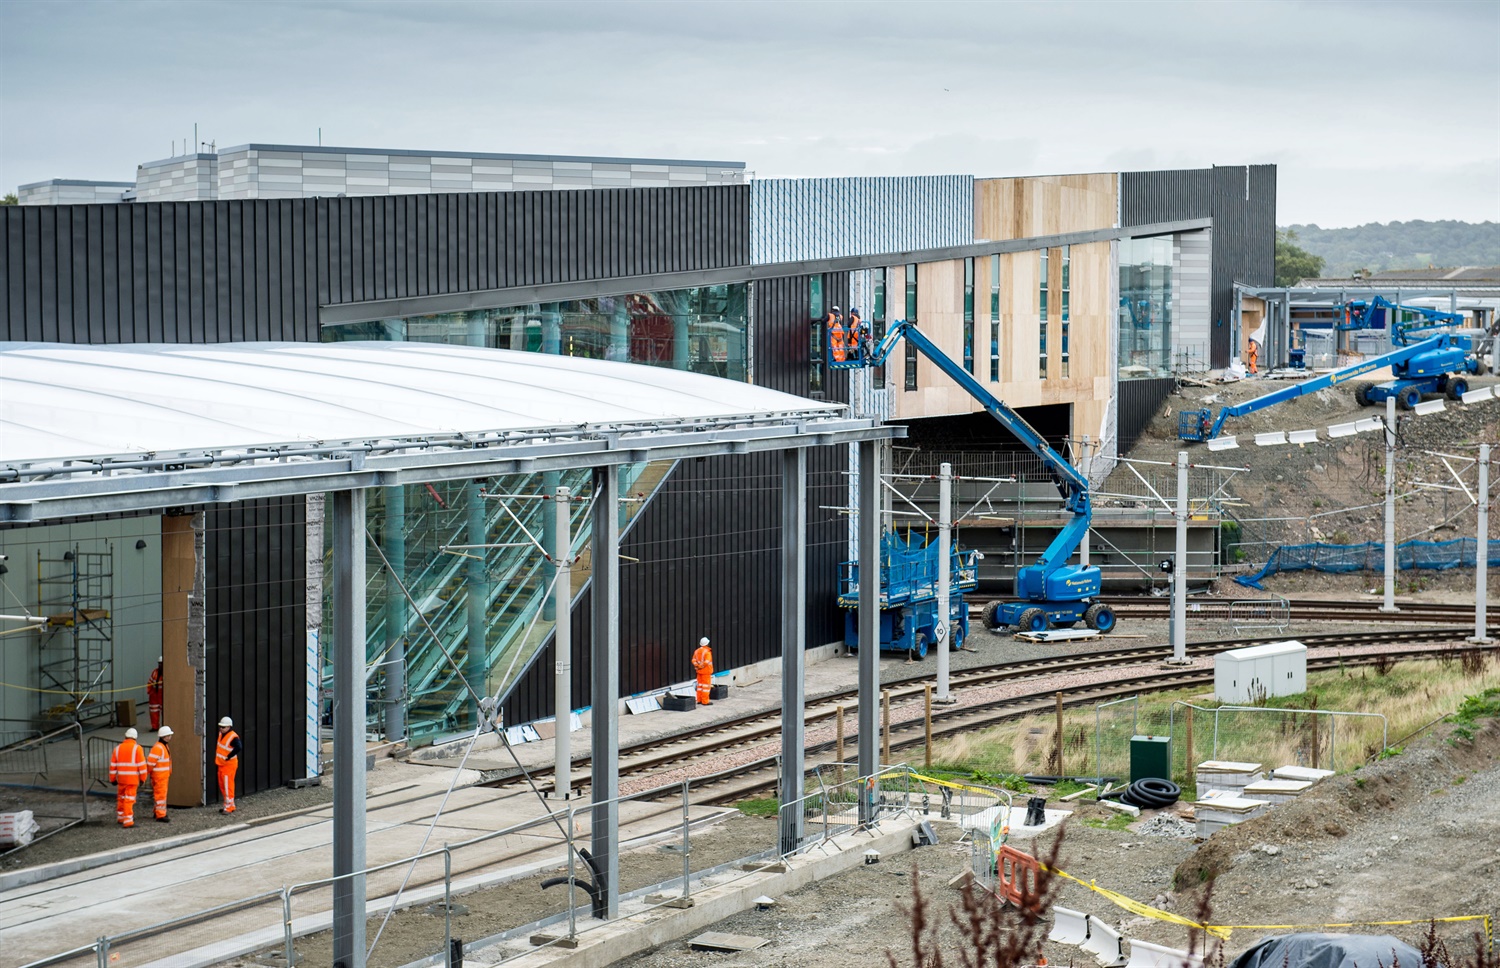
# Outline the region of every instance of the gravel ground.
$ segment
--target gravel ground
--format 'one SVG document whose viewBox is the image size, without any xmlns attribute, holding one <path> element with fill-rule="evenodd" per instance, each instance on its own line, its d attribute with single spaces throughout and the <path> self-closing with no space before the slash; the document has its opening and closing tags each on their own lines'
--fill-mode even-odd
<svg viewBox="0 0 1500 968">
<path fill-rule="evenodd" d="M 1197 909 L 1200 869 L 1218 870 L 1212 897 L 1212 924 L 1328 923 L 1500 913 L 1500 725 L 1492 723 L 1471 744 L 1449 745 L 1442 735 L 1431 736 L 1401 755 L 1332 781 L 1258 819 L 1220 832 L 1203 843 L 1180 836 L 1188 826 L 1173 810 L 1148 812 L 1127 830 L 1117 832 L 1083 824 L 1087 818 L 1100 823 L 1112 814 L 1097 805 L 1077 802 L 1065 830 L 1060 869 L 1147 903 L 1191 917 Z M 755 951 L 732 955 L 691 952 L 684 940 L 617 963 L 632 968 L 674 968 L 687 962 L 727 966 L 797 966 L 815 963 L 826 968 L 863 968 L 884 963 L 888 950 L 902 967 L 911 964 L 908 915 L 913 876 L 936 903 L 947 945 L 957 938 L 944 916 L 958 895 L 946 882 L 967 867 L 968 849 L 954 846 L 954 828 L 941 826 L 943 843 L 873 867 L 862 867 L 781 898 L 773 910 L 744 912 L 708 929 L 755 936 L 770 942 Z M 1187 945 L 1186 928 L 1131 915 L 1077 884 L 1067 882 L 1057 903 L 1100 916 L 1130 937 L 1181 948 Z M 1093 960 L 1073 948 L 1048 943 L 1045 950 L 1051 965 L 1088 964 Z M 1234 931 L 1227 950 L 1232 954 L 1250 946 L 1268 931 Z M 1464 949 L 1472 925 L 1443 927 L 1455 951 Z M 1422 928 L 1394 926 L 1367 930 L 1413 939 Z M 1176 894 L 1175 883 L 1186 883 L 1193 889 Z"/>
</svg>

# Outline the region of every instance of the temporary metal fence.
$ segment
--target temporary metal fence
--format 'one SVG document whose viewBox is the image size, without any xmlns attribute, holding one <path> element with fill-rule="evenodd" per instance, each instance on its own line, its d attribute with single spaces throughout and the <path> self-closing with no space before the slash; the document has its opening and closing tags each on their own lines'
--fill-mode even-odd
<svg viewBox="0 0 1500 968">
<path fill-rule="evenodd" d="M 88 817 L 88 791 L 89 783 L 84 756 L 83 729 L 80 723 L 73 722 L 47 732 L 34 735 L 0 748 L 0 774 L 29 775 L 34 783 L 36 779 L 51 779 L 63 770 L 61 759 L 55 750 L 58 744 L 70 739 L 77 744 L 80 807 L 78 816 L 32 813 L 35 820 L 54 820 L 62 822 L 31 839 L 30 844 L 86 821 Z M 0 857 L 20 848 L 24 845 L 17 845 L 0 852 Z"/>
<path fill-rule="evenodd" d="M 1137 696 L 1095 705 L 1095 776 L 1127 778 L 1130 774 L 1130 740 L 1136 736 L 1166 737 L 1169 741 L 1172 779 L 1190 788 L 1194 784 L 1197 763 L 1211 759 L 1262 763 L 1268 772 L 1279 766 L 1299 765 L 1332 770 L 1348 769 L 1389 747 L 1388 721 L 1384 713 L 1266 706 L 1207 706 L 1176 700 L 1168 706 L 1142 706 Z"/>
<path fill-rule="evenodd" d="M 1278 597 L 1263 599 L 1248 599 L 1228 601 L 1214 601 L 1188 600 L 1185 604 L 1186 617 L 1190 623 L 1201 622 L 1232 628 L 1236 631 L 1250 629 L 1285 629 L 1290 623 L 1290 602 L 1283 598 Z"/>
<path fill-rule="evenodd" d="M 472 881 L 454 885 L 455 860 L 476 867 L 472 848 L 504 838 L 544 830 L 557 831 L 556 851 L 566 851 L 566 877 L 557 881 L 565 889 L 555 913 L 539 922 L 551 928 L 550 940 L 538 945 L 529 930 L 519 939 L 514 931 L 467 943 L 467 951 L 499 944 L 516 948 L 496 958 L 487 952 L 487 964 L 503 964 L 543 947 L 574 947 L 579 937 L 608 923 L 580 924 L 580 914 L 589 915 L 593 899 L 586 891 L 597 880 L 582 856 L 590 835 L 579 831 L 595 807 L 659 801 L 664 793 L 659 789 L 599 802 L 582 802 L 508 827 L 349 874 L 291 884 L 197 912 L 99 938 L 93 942 L 28 963 L 22 968 L 45 968 L 91 957 L 100 968 L 110 968 L 128 946 L 171 933 L 183 934 L 187 945 L 223 939 L 228 914 L 266 908 L 265 951 L 275 949 L 274 958 L 283 965 L 296 964 L 295 938 L 329 931 L 333 887 L 349 878 L 391 873 L 393 883 L 377 889 L 384 894 L 401 893 L 395 873 L 424 864 L 433 869 L 401 907 L 427 903 L 429 913 L 442 915 L 441 937 L 434 923 L 430 954 L 417 959 L 433 965 L 451 965 L 455 890 L 465 892 L 482 889 Z M 971 784 L 948 785 L 904 766 L 890 767 L 871 777 L 858 777 L 854 764 L 815 768 L 809 778 L 816 791 L 780 807 L 781 811 L 800 811 L 807 825 L 798 844 L 772 844 L 756 857 L 784 858 L 822 847 L 838 834 L 878 825 L 882 820 L 942 815 L 958 820 L 992 808 L 1009 816 L 1009 794 Z M 679 878 L 630 893 L 630 898 L 647 895 L 645 908 L 677 907 L 692 896 L 695 881 L 711 871 L 692 869 L 690 780 L 682 783 L 676 797 L 678 805 L 635 820 L 673 814 L 681 818 L 643 836 L 646 840 L 668 840 L 683 859 Z M 731 882 L 754 872 L 713 869 Z M 305 910 L 314 897 L 323 900 L 313 911 L 297 916 L 299 901 Z M 862 798 L 868 811 L 868 824 L 859 819 Z M 441 865 L 441 891 L 437 890 L 437 865 Z M 846 772 L 843 781 L 837 779 L 841 766 Z"/>
</svg>

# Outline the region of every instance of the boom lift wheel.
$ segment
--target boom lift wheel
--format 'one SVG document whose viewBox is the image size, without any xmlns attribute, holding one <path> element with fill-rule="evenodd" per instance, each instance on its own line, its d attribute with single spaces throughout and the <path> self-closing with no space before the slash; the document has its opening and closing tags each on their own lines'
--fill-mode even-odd
<svg viewBox="0 0 1500 968">
<path fill-rule="evenodd" d="M 1040 608 L 1028 608 L 1021 613 L 1017 622 L 1017 626 L 1020 630 L 1028 632 L 1041 632 L 1047 630 L 1049 626 L 1049 622 L 1044 610 Z"/>
<path fill-rule="evenodd" d="M 1084 621 L 1087 626 L 1102 633 L 1106 633 L 1112 630 L 1116 622 L 1115 614 L 1110 607 L 1101 603 L 1094 603 L 1087 608 L 1084 614 Z"/>
<path fill-rule="evenodd" d="M 1456 401 L 1461 399 L 1462 395 L 1468 391 L 1469 387 L 1466 379 L 1459 377 L 1449 377 L 1445 390 L 1448 399 Z"/>
<path fill-rule="evenodd" d="M 987 604 L 983 607 L 981 615 L 983 625 L 987 630 L 994 631 L 1003 626 L 999 620 L 998 615 L 1000 608 L 1000 603 L 996 601 Z"/>
<path fill-rule="evenodd" d="M 1369 383 L 1362 383 L 1356 386 L 1354 393 L 1355 399 L 1358 404 L 1363 407 L 1373 406 L 1374 402 L 1370 396 L 1370 391 L 1373 385 Z"/>
<path fill-rule="evenodd" d="M 1404 409 L 1411 410 L 1421 403 L 1421 393 L 1419 389 L 1413 386 L 1399 391 L 1398 398 L 1399 405 Z"/>
<path fill-rule="evenodd" d="M 916 632 L 914 639 L 915 643 L 914 647 L 908 650 L 908 658 L 913 661 L 919 661 L 925 658 L 928 652 L 928 643 L 926 634 L 922 632 Z"/>
</svg>

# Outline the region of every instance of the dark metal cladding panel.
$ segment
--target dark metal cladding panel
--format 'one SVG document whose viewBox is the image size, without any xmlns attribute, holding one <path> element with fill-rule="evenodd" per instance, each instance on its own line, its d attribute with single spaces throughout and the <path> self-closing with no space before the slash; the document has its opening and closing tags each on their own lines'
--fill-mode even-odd
<svg viewBox="0 0 1500 968">
<path fill-rule="evenodd" d="M 1208 217 L 1212 216 L 1212 170 L 1207 169 L 1125 172 L 1120 174 L 1120 196 L 1121 224 L 1126 227 L 1168 221 Z"/>
<path fill-rule="evenodd" d="M 1175 388 L 1175 378 L 1145 379 L 1121 380 L 1118 384 L 1118 453 L 1125 454 L 1132 448 L 1156 414 L 1158 410 Z"/>
<path fill-rule="evenodd" d="M 280 786 L 301 773 L 303 757 L 305 618 L 305 504 L 301 497 L 240 503 L 209 510 L 206 515 L 206 626 L 207 630 L 206 717 L 210 732 L 205 767 L 209 789 L 215 788 L 213 724 L 226 715 L 231 717 L 245 747 L 236 792 L 247 794 Z"/>
<path fill-rule="evenodd" d="M 679 463 L 621 541 L 621 696 L 658 689 L 692 677 L 690 658 L 701 635 L 713 640 L 716 668 L 740 667 L 780 656 L 780 454 L 712 457 Z M 842 639 L 843 615 L 836 603 L 838 564 L 845 555 L 847 526 L 838 513 L 822 509 L 841 506 L 847 501 L 847 451 L 841 447 L 809 450 L 807 557 L 808 586 L 807 645 L 811 648 Z M 550 637 L 519 681 L 506 703 L 505 722 L 525 722 L 552 715 L 554 662 Z M 588 694 L 590 589 L 586 589 L 573 608 L 573 694 L 582 706 Z M 749 589 L 769 590 L 755 596 L 744 594 Z"/>
</svg>

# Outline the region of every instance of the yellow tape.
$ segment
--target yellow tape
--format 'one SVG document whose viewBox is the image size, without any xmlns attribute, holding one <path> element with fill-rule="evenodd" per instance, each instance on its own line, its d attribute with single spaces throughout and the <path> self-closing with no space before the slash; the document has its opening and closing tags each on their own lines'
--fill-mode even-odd
<svg viewBox="0 0 1500 968">
<path fill-rule="evenodd" d="M 971 786 L 956 782 L 930 777 L 912 772 L 908 774 L 915 779 L 933 784 L 988 796 L 992 796 L 996 793 L 990 789 Z"/>
<path fill-rule="evenodd" d="M 1057 869 L 1051 869 L 1052 873 L 1078 884 L 1106 898 L 1116 905 L 1134 914 L 1204 931 L 1213 936 L 1227 940 L 1235 930 L 1308 930 L 1338 928 L 1415 925 L 1434 922 L 1443 923 L 1463 922 L 1482 920 L 1488 948 L 1493 952 L 1493 933 L 1490 915 L 1475 915 L 1397 920 L 1312 924 L 1226 925 L 1207 925 L 1136 901 L 1129 897 L 1099 886 L 1091 881 L 1086 881 Z M 1038 863 L 1041 869 L 1047 869 L 1046 865 Z"/>
<path fill-rule="evenodd" d="M 9 688 L 35 693 L 44 694 L 66 695 L 76 697 L 81 695 L 108 694 L 114 694 L 140 691 L 146 689 L 146 684 L 124 688 L 107 690 L 87 689 L 76 691 L 33 688 L 4 682 L 0 682 L 0 687 Z"/>
</svg>

